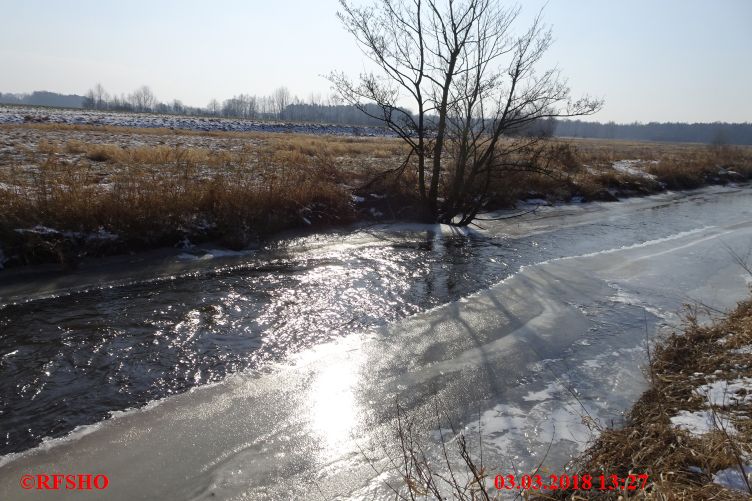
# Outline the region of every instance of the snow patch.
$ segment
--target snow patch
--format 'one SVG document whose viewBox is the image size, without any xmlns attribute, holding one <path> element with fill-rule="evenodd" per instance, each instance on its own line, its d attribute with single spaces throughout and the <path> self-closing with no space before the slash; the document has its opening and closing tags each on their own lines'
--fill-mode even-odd
<svg viewBox="0 0 752 501">
<path fill-rule="evenodd" d="M 735 354 L 743 355 L 744 354 L 752 354 L 752 345 L 748 345 L 740 348 L 730 350 L 730 353 Z"/>
<path fill-rule="evenodd" d="M 646 162 L 642 160 L 620 160 L 612 163 L 612 167 L 613 169 L 623 173 L 637 177 L 641 177 L 653 180 L 655 180 L 657 176 L 646 172 L 639 168 L 638 166 Z"/>
<path fill-rule="evenodd" d="M 752 485 L 752 464 L 744 465 L 744 473 L 743 475 L 739 467 L 734 467 L 718 471 L 718 472 L 713 475 L 713 482 L 726 488 L 745 492 L 749 492 L 744 476 L 746 476 L 748 482 Z"/>
<path fill-rule="evenodd" d="M 208 250 L 201 254 L 182 253 L 177 256 L 177 260 L 188 261 L 201 261 L 224 257 L 236 257 L 245 256 L 251 253 L 251 250 L 239 251 L 222 250 L 216 249 L 218 250 Z"/>
<path fill-rule="evenodd" d="M 120 239 L 118 235 L 110 232 L 101 227 L 96 232 L 88 234 L 86 237 L 87 240 L 96 240 L 112 241 Z"/>
<path fill-rule="evenodd" d="M 731 342 L 735 335 L 733 333 L 729 333 L 724 336 L 716 341 L 717 344 L 724 346 L 730 342 Z"/>
<path fill-rule="evenodd" d="M 675 428 L 684 430 L 688 432 L 692 435 L 700 436 L 720 428 L 716 424 L 716 419 L 722 420 L 721 424 L 729 434 L 735 434 L 737 432 L 732 423 L 725 420 L 717 413 L 714 414 L 712 411 L 698 411 L 692 412 L 683 410 L 669 420 Z"/>
<path fill-rule="evenodd" d="M 744 378 L 729 381 L 721 380 L 698 387 L 695 391 L 696 394 L 707 399 L 711 405 L 723 407 L 735 406 L 748 403 L 752 403 L 752 378 Z"/>
<path fill-rule="evenodd" d="M 62 233 L 55 229 L 40 225 L 37 225 L 32 228 L 27 228 L 15 229 L 16 232 L 22 234 L 27 233 L 48 236 L 55 235 L 59 235 Z"/>
<path fill-rule="evenodd" d="M 6 191 L 17 194 L 21 194 L 22 190 L 22 188 L 21 187 L 0 182 L 0 190 Z"/>
<path fill-rule="evenodd" d="M 540 198 L 529 198 L 521 201 L 518 205 L 519 207 L 542 206 L 548 206 L 551 204 L 547 200 Z"/>
</svg>

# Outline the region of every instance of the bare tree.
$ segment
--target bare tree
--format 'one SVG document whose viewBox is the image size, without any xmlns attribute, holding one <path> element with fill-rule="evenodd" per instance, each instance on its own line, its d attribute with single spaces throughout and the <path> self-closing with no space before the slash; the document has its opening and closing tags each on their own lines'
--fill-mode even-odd
<svg viewBox="0 0 752 501">
<path fill-rule="evenodd" d="M 286 87 L 282 86 L 275 90 L 272 96 L 272 100 L 274 104 L 276 113 L 279 117 L 287 106 L 290 104 L 290 92 Z"/>
<path fill-rule="evenodd" d="M 177 114 L 185 114 L 186 112 L 186 108 L 184 104 L 180 100 L 176 99 L 174 99 L 172 104 L 170 108 L 171 108 L 170 112 Z"/>
<path fill-rule="evenodd" d="M 317 93 L 311 92 L 309 96 L 309 103 L 313 106 L 322 106 L 324 102 L 320 93 Z"/>
<path fill-rule="evenodd" d="M 99 82 L 95 86 L 88 91 L 85 97 L 84 106 L 85 108 L 104 109 L 108 107 L 109 97 L 104 88 Z"/>
<path fill-rule="evenodd" d="M 129 99 L 135 110 L 141 112 L 150 111 L 153 109 L 156 102 L 156 98 L 149 87 L 145 85 L 143 85 L 133 92 L 129 97 Z"/>
<path fill-rule="evenodd" d="M 358 7 L 341 0 L 342 11 L 337 14 L 345 27 L 355 38 L 364 52 L 381 69 L 380 74 L 366 73 L 355 83 L 342 73 L 332 73 L 329 78 L 339 95 L 367 115 L 380 119 L 411 147 L 402 171 L 414 156 L 418 175 L 418 190 L 424 206 L 425 219 L 460 225 L 468 225 L 487 202 L 490 185 L 504 181 L 504 175 L 511 170 L 538 168 L 543 152 L 537 138 L 524 141 L 508 141 L 507 137 L 542 119 L 587 115 L 599 109 L 601 102 L 586 97 L 572 102 L 569 90 L 556 69 L 536 73 L 535 67 L 551 44 L 551 32 L 542 24 L 540 14 L 522 34 L 514 35 L 511 29 L 519 14 L 519 7 L 503 7 L 498 0 L 377 0 L 370 6 Z M 369 103 L 377 103 L 376 113 Z"/>
<path fill-rule="evenodd" d="M 257 116 L 258 106 L 258 101 L 256 96 L 241 94 L 225 101 L 224 102 L 222 108 L 222 114 L 229 117 L 248 118 L 254 118 Z"/>
<path fill-rule="evenodd" d="M 109 98 L 104 88 L 101 83 L 97 83 L 93 89 L 93 94 L 95 107 L 98 109 L 102 109 L 106 107 L 107 102 Z"/>
<path fill-rule="evenodd" d="M 207 111 L 212 115 L 217 115 L 220 113 L 221 107 L 220 103 L 216 99 L 212 99 L 207 106 Z"/>
<path fill-rule="evenodd" d="M 263 96 L 258 99 L 257 103 L 258 107 L 258 112 L 262 115 L 266 117 L 270 115 L 278 114 L 278 109 L 273 97 L 274 96 Z"/>
<path fill-rule="evenodd" d="M 82 106 L 87 109 L 96 109 L 96 97 L 93 89 L 89 89 L 86 94 L 83 101 Z"/>
<path fill-rule="evenodd" d="M 239 97 L 240 102 L 242 111 L 242 115 L 244 118 L 248 118 L 252 119 L 256 118 L 257 112 L 257 100 L 256 96 L 244 94 L 241 94 Z"/>
</svg>

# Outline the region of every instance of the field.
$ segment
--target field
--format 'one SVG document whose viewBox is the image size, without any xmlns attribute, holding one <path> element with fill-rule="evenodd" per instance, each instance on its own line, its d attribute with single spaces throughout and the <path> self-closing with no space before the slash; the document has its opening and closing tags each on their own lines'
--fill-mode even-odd
<svg viewBox="0 0 752 501">
<path fill-rule="evenodd" d="M 212 132 L 228 131 L 235 132 L 273 132 L 348 135 L 384 135 L 384 128 L 374 127 L 315 123 L 275 121 L 267 119 L 255 120 L 244 118 L 228 118 L 213 116 L 171 115 L 156 113 L 146 113 L 94 110 L 47 108 L 49 107 L 0 104 L 0 124 L 41 123 L 63 125 L 88 125 L 139 128 L 158 128 L 192 130 Z"/>
<path fill-rule="evenodd" d="M 230 248 L 241 248 L 272 233 L 291 227 L 342 224 L 360 219 L 408 219 L 416 202 L 414 173 L 408 169 L 399 179 L 377 175 L 400 165 L 407 151 L 398 138 L 222 131 L 197 131 L 157 128 L 131 128 L 103 125 L 37 124 L 0 124 L 0 266 L 56 261 L 70 266 L 83 256 L 117 253 L 140 249 L 215 241 Z M 752 148 L 739 147 L 558 139 L 550 142 L 548 173 L 512 172 L 495 183 L 489 209 L 511 207 L 521 199 L 544 199 L 548 202 L 608 200 L 666 190 L 695 188 L 705 184 L 741 181 L 752 177 Z"/>
</svg>

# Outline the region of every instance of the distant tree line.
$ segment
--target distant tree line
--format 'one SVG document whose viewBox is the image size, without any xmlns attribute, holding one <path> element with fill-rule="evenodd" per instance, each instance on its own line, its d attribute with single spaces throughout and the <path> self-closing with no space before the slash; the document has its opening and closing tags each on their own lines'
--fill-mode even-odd
<svg viewBox="0 0 752 501">
<path fill-rule="evenodd" d="M 84 96 L 76 95 L 64 95 L 52 92 L 44 91 L 35 91 L 29 94 L 0 93 L 0 103 L 7 104 L 43 106 L 49 106 L 65 108 L 80 108 L 83 106 Z"/>
<path fill-rule="evenodd" d="M 29 94 L 0 93 L 0 103 L 9 104 L 142 112 L 267 120 L 297 121 L 369 126 L 380 126 L 381 122 L 351 105 L 344 105 L 331 98 L 312 95 L 303 100 L 293 95 L 284 87 L 280 87 L 268 96 L 240 94 L 223 101 L 211 100 L 206 107 L 193 107 L 184 105 L 179 99 L 167 103 L 159 101 L 148 86 L 141 86 L 130 94 L 110 95 L 101 84 L 97 84 L 84 95 L 66 95 L 45 91 L 36 91 Z M 575 120 L 562 120 L 546 119 L 533 122 L 513 132 L 519 135 L 676 142 L 694 142 L 710 144 L 729 144 L 752 145 L 752 123 L 643 123 L 620 124 L 612 122 L 605 123 Z"/>
<path fill-rule="evenodd" d="M 177 100 L 167 103 L 159 101 L 148 86 L 141 86 L 130 94 L 114 95 L 108 94 L 101 84 L 97 84 L 85 94 L 82 104 L 82 108 L 103 110 L 145 112 L 185 115 L 199 115 L 260 120 L 310 121 L 354 125 L 380 125 L 379 121 L 365 115 L 354 107 L 338 104 L 330 98 L 323 99 L 318 95 L 311 95 L 306 101 L 292 95 L 286 87 L 279 87 L 271 95 L 259 96 L 247 94 L 239 94 L 223 101 L 213 99 L 204 107 L 190 107 Z"/>
<path fill-rule="evenodd" d="M 693 142 L 711 144 L 729 144 L 752 145 L 752 123 L 661 123 L 653 122 L 645 124 L 639 123 L 626 124 L 590 122 L 576 120 L 556 121 L 553 134 L 560 137 L 594 138 L 645 141 L 680 142 Z"/>
</svg>

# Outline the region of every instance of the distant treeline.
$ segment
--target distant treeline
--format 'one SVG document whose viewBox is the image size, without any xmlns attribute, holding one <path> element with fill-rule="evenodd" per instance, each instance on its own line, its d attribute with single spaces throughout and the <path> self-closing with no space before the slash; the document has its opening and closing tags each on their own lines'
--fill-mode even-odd
<svg viewBox="0 0 752 501">
<path fill-rule="evenodd" d="M 160 102 L 146 85 L 127 95 L 111 96 L 99 84 L 87 92 L 82 104 L 83 108 L 122 111 L 152 112 L 182 115 L 201 115 L 232 118 L 242 118 L 254 120 L 272 120 L 328 123 L 350 125 L 383 125 L 380 121 L 372 118 L 352 106 L 338 104 L 330 98 L 325 100 L 318 96 L 310 96 L 306 102 L 291 94 L 286 87 L 279 87 L 269 96 L 259 96 L 247 94 L 240 94 L 220 102 L 213 98 L 206 107 L 190 107 L 177 100 L 168 103 Z"/>
<path fill-rule="evenodd" d="M 367 115 L 353 106 L 349 105 L 294 104 L 290 104 L 282 111 L 281 116 L 282 120 L 295 121 L 319 122 L 348 125 L 383 126 L 383 122 Z M 372 108 L 371 114 L 378 115 L 380 109 L 374 104 L 366 107 Z"/>
<path fill-rule="evenodd" d="M 57 107 L 68 108 L 83 108 L 84 96 L 74 95 L 64 95 L 52 92 L 44 91 L 36 91 L 29 94 L 0 93 L 0 103 L 5 104 L 28 105 Z"/>
<path fill-rule="evenodd" d="M 712 144 L 727 144 L 752 145 L 752 123 L 659 123 L 653 122 L 645 124 L 638 123 L 624 124 L 574 121 L 557 121 L 554 131 L 554 135 L 561 137 L 595 138 L 645 141 L 678 142 L 692 142 Z"/>
<path fill-rule="evenodd" d="M 166 114 L 210 116 L 259 120 L 276 120 L 368 126 L 383 125 L 380 121 L 368 116 L 353 106 L 340 104 L 330 98 L 324 99 L 314 95 L 304 101 L 293 95 L 284 87 L 280 87 L 268 96 L 241 94 L 220 102 L 214 98 L 206 107 L 190 107 L 177 100 L 167 103 L 158 100 L 148 86 L 143 86 L 128 95 L 109 95 L 101 85 L 97 84 L 85 96 L 65 95 L 44 91 L 37 91 L 30 94 L 16 94 L 0 93 L 0 103 L 10 104 L 141 112 L 153 112 Z M 542 120 L 527 127 L 521 134 L 547 136 L 673 142 L 695 142 L 699 143 L 752 145 L 752 123 L 639 123 L 625 124 L 590 122 L 575 120 Z M 372 114 L 378 115 L 378 108 L 374 105 Z"/>
</svg>

